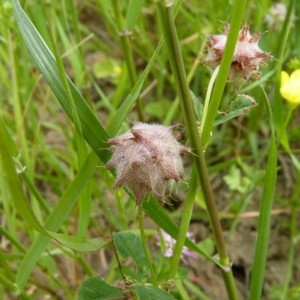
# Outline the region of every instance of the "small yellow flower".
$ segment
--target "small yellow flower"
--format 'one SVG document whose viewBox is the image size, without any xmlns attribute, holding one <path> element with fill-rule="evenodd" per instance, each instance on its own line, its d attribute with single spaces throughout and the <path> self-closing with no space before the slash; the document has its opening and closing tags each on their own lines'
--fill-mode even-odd
<svg viewBox="0 0 300 300">
<path fill-rule="evenodd" d="M 283 98 L 287 100 L 292 106 L 296 106 L 300 104 L 300 69 L 296 69 L 290 76 L 287 72 L 283 71 L 281 73 L 281 83 L 280 92 Z"/>
</svg>

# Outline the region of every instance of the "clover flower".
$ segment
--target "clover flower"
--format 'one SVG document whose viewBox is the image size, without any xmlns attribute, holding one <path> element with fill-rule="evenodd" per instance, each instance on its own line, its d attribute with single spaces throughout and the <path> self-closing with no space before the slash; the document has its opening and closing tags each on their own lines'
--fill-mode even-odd
<svg viewBox="0 0 300 300">
<path fill-rule="evenodd" d="M 270 54 L 266 53 L 259 48 L 258 43 L 261 35 L 257 34 L 251 35 L 248 26 L 245 26 L 240 30 L 232 61 L 229 77 L 230 80 L 238 78 L 245 80 L 247 80 L 252 77 L 256 78 L 260 78 L 261 74 L 258 67 L 265 65 L 265 61 L 270 59 L 273 57 Z M 209 53 L 206 58 L 204 62 L 213 68 L 220 64 L 224 51 L 227 40 L 228 32 L 229 34 L 230 25 L 226 23 L 224 33 L 219 35 L 210 35 L 207 42 L 209 49 Z"/>
<path fill-rule="evenodd" d="M 275 27 L 277 29 L 282 27 L 277 25 L 282 24 L 286 16 L 287 8 L 285 3 L 275 3 L 271 5 L 269 12 L 265 17 L 265 20 L 270 28 L 274 28 Z M 291 18 L 294 19 L 294 17 Z"/>
<path fill-rule="evenodd" d="M 169 234 L 164 231 L 162 231 L 162 235 L 164 242 L 164 244 L 166 248 L 164 252 L 164 256 L 167 257 L 172 257 L 173 255 L 174 249 L 176 242 L 176 240 L 172 238 Z M 188 263 L 186 257 L 189 257 L 196 258 L 197 256 L 194 252 L 190 251 L 185 245 L 182 250 L 181 256 L 181 260 L 186 266 Z M 189 232 L 187 232 L 187 236 L 188 238 L 192 238 L 193 234 Z M 161 242 L 159 240 L 156 244 L 157 246 L 161 246 Z M 160 238 L 158 237 L 157 237 L 158 239 Z"/>
<path fill-rule="evenodd" d="M 183 178 L 184 174 L 182 159 L 182 154 L 190 151 L 188 148 L 180 144 L 174 136 L 172 131 L 175 126 L 165 126 L 154 124 L 136 123 L 131 130 L 119 136 L 109 140 L 113 154 L 111 158 L 106 165 L 107 168 L 115 167 L 116 171 L 116 180 L 115 187 L 117 188 L 126 185 L 130 188 L 134 195 L 138 204 L 140 204 L 145 196 L 149 194 L 154 195 L 162 204 L 165 195 L 169 190 L 170 185 L 172 181 L 178 182 Z"/>
<path fill-rule="evenodd" d="M 293 107 L 298 106 L 300 103 L 300 69 L 296 69 L 290 76 L 287 72 L 283 71 L 281 73 L 281 81 L 280 92 L 283 98 L 287 100 Z"/>
</svg>

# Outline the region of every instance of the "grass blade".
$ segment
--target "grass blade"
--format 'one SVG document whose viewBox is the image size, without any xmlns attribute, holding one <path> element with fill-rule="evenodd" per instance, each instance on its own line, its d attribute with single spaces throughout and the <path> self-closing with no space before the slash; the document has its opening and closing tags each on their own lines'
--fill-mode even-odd
<svg viewBox="0 0 300 300">
<path fill-rule="evenodd" d="M 64 194 L 56 207 L 49 216 L 45 222 L 44 228 L 50 231 L 56 232 L 61 226 L 64 221 L 68 216 L 73 207 L 76 202 L 79 195 L 81 191 L 89 181 L 91 177 L 94 173 L 96 167 L 99 161 L 98 157 L 92 152 L 89 156 L 85 163 Z M 39 235 L 30 248 L 24 257 L 18 269 L 16 281 L 17 285 L 22 289 L 25 285 L 29 276 L 38 260 L 42 254 L 43 254 L 51 240 L 50 236 Z"/>
<path fill-rule="evenodd" d="M 251 279 L 249 300 L 261 299 L 265 273 L 270 233 L 271 214 L 272 206 L 276 188 L 277 170 L 277 149 L 275 141 L 275 130 L 274 128 L 272 114 L 268 98 L 264 90 L 263 91 L 265 96 L 264 101 L 271 128 L 271 137 L 269 145 L 267 166 L 266 167 L 266 171 L 263 189 L 263 194 L 260 203 L 257 239 L 255 249 Z"/>
<path fill-rule="evenodd" d="M 53 55 L 34 26 L 25 13 L 17 0 L 12 0 L 19 28 L 26 44 L 41 72 L 64 110 L 70 119 L 74 121 L 72 110 L 72 106 L 70 104 L 60 76 L 56 61 Z M 107 161 L 110 155 L 108 151 L 106 142 L 108 137 L 107 133 L 86 102 L 69 78 L 68 81 L 74 102 L 81 125 L 83 136 L 92 148 L 103 161 Z"/>
<path fill-rule="evenodd" d="M 155 62 L 163 43 L 161 39 L 155 51 L 149 61 L 145 69 L 139 78 L 129 94 L 121 105 L 112 119 L 110 123 L 107 128 L 108 133 L 111 135 L 116 135 L 124 120 L 124 119 L 130 111 L 138 96 L 142 88 L 143 84 Z"/>
<path fill-rule="evenodd" d="M 30 226 L 37 230 L 45 235 L 48 235 L 35 216 L 30 209 L 20 181 L 17 174 L 16 166 L 13 160 L 13 154 L 10 150 L 8 145 L 11 145 L 9 138 L 8 132 L 6 130 L 4 123 L 0 117 L 0 141 L 1 145 L 0 150 L 1 168 L 6 175 L 6 179 L 10 188 L 12 198 L 13 198 L 15 206 L 19 211 L 22 216 L 26 219 Z"/>
<path fill-rule="evenodd" d="M 270 232 L 271 212 L 275 191 L 276 184 L 277 166 L 277 151 L 275 141 L 273 135 L 271 138 L 267 165 L 266 170 L 264 185 L 264 190 L 259 211 L 258 230 L 258 234 L 255 249 L 255 253 L 254 257 L 252 273 L 251 278 L 252 278 L 250 290 L 250 295 L 249 299 L 252 300 L 261 298 L 265 272 L 266 261 L 268 249 L 268 245 Z"/>
</svg>

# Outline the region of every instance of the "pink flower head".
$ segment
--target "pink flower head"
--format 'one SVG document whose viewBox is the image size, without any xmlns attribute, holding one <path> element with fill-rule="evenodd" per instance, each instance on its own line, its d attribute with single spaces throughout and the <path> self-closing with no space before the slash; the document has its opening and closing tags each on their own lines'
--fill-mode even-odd
<svg viewBox="0 0 300 300">
<path fill-rule="evenodd" d="M 173 255 L 174 248 L 176 243 L 176 240 L 172 238 L 169 234 L 164 231 L 162 231 L 162 236 L 164 240 L 164 243 L 166 248 L 164 254 L 165 257 L 172 257 Z M 190 251 L 185 245 L 182 250 L 181 256 L 181 260 L 186 266 L 188 263 L 185 257 L 189 257 L 196 258 L 197 256 L 194 252 Z M 192 238 L 192 233 L 188 232 L 187 235 L 188 238 Z M 161 246 L 161 242 L 157 242 L 157 246 Z"/>
<path fill-rule="evenodd" d="M 269 54 L 264 52 L 259 48 L 258 43 L 260 38 L 260 34 L 251 35 L 248 26 L 245 26 L 240 30 L 237 42 L 233 58 L 230 71 L 229 79 L 240 78 L 246 80 L 252 77 L 258 78 L 262 75 L 259 70 L 259 66 L 264 66 L 266 60 L 269 60 L 273 57 Z M 229 24 L 226 24 L 224 34 L 217 35 L 213 35 L 209 36 L 207 44 L 209 48 L 209 53 L 206 58 L 205 61 L 206 64 L 214 68 L 220 64 L 224 51 L 230 26 Z"/>
<path fill-rule="evenodd" d="M 182 153 L 189 152 L 189 148 L 182 145 L 175 138 L 172 131 L 173 127 L 154 124 L 136 123 L 131 130 L 115 138 L 110 139 L 109 141 L 113 155 L 106 165 L 107 168 L 116 167 L 116 180 L 115 187 L 118 188 L 126 184 L 131 190 L 135 196 L 138 204 L 142 202 L 143 198 L 148 194 L 152 194 L 162 203 L 165 195 L 168 191 L 170 184 L 172 180 L 176 182 L 180 181 L 184 175 L 182 160 Z"/>
<path fill-rule="evenodd" d="M 287 10 L 286 4 L 284 3 L 273 3 L 270 8 L 269 13 L 266 14 L 265 19 L 265 20 L 270 28 L 281 29 L 282 24 L 284 21 L 286 16 Z M 292 14 L 292 20 L 296 19 L 295 18 L 294 14 L 293 16 Z"/>
</svg>

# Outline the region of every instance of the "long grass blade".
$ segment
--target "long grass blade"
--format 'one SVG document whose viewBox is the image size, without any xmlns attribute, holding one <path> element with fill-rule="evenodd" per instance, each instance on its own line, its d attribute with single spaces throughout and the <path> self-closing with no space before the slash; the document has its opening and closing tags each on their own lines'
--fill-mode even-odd
<svg viewBox="0 0 300 300">
<path fill-rule="evenodd" d="M 45 222 L 44 227 L 46 230 L 56 232 L 61 226 L 68 216 L 75 204 L 81 191 L 89 181 L 91 177 L 94 173 L 97 165 L 100 159 L 92 152 L 89 156 L 85 163 L 64 194 L 60 200 L 58 204 L 49 216 Z M 51 237 L 43 235 L 39 235 L 30 248 L 24 257 L 18 269 L 16 281 L 17 285 L 22 289 L 25 285 L 29 276 L 41 255 L 43 254 L 51 240 Z M 58 237 L 56 234 L 56 238 Z"/>
<path fill-rule="evenodd" d="M 275 140 L 275 132 L 271 109 L 268 98 L 264 90 L 263 91 L 265 96 L 264 101 L 271 129 L 271 137 L 269 145 L 268 156 L 262 198 L 260 203 L 258 225 L 257 241 L 256 241 L 251 280 L 249 300 L 261 299 L 265 273 L 266 267 L 265 269 L 266 264 L 268 249 L 270 235 L 271 211 L 276 188 L 277 170 L 277 148 Z"/>
<path fill-rule="evenodd" d="M 71 120 L 74 121 L 72 110 L 72 106 L 70 104 L 60 76 L 57 64 L 55 58 L 30 20 L 27 16 L 17 0 L 12 0 L 16 17 L 20 31 L 27 46 L 34 59 L 45 79 L 48 83 L 63 109 Z M 92 148 L 103 161 L 108 161 L 109 153 L 107 149 L 107 143 L 108 136 L 105 130 L 92 111 L 82 96 L 68 77 L 68 82 L 77 112 L 82 128 L 82 133 L 86 140 Z"/>
</svg>

